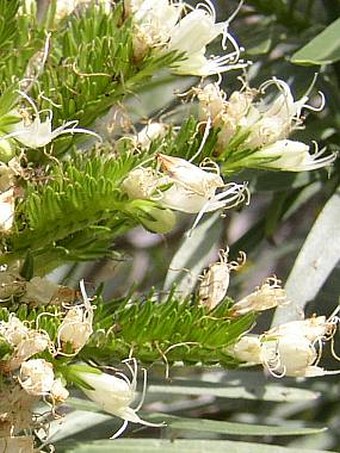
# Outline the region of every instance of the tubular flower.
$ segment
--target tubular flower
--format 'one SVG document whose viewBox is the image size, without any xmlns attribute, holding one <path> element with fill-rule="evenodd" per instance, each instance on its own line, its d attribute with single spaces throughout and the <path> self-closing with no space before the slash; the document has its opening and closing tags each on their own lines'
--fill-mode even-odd
<svg viewBox="0 0 340 453">
<path fill-rule="evenodd" d="M 198 293 L 199 297 L 199 302 L 211 310 L 215 308 L 225 297 L 229 286 L 230 276 L 231 270 L 237 270 L 244 265 L 246 258 L 244 252 L 240 252 L 240 256 L 238 261 L 234 261 L 228 262 L 229 247 L 225 250 L 220 250 L 219 255 L 219 260 L 209 266 L 207 270 L 203 273 L 199 287 Z"/>
<path fill-rule="evenodd" d="M 61 379 L 62 378 L 56 378 L 53 383 L 50 392 L 53 399 L 56 404 L 58 404 L 62 403 L 68 398 L 69 394 L 68 390 L 65 387 Z"/>
<path fill-rule="evenodd" d="M 305 377 L 320 376 L 328 373 L 316 365 L 318 358 L 318 352 L 310 341 L 303 336 L 298 334 L 287 336 L 270 337 L 267 333 L 261 339 L 261 354 L 260 352 L 261 361 L 266 371 L 276 377 L 290 376 L 299 377 Z"/>
<path fill-rule="evenodd" d="M 336 332 L 339 321 L 338 313 L 340 309 L 339 305 L 330 316 L 328 319 L 326 316 L 315 316 L 302 320 L 293 321 L 276 326 L 268 331 L 268 335 L 289 335 L 297 331 L 311 342 L 318 343 L 325 341 L 331 340 Z"/>
<path fill-rule="evenodd" d="M 254 292 L 248 295 L 236 303 L 232 308 L 232 312 L 233 316 L 240 316 L 248 313 L 252 311 L 262 311 L 286 304 L 288 302 L 286 294 L 284 290 L 280 285 L 280 281 L 276 277 L 272 277 L 265 280 L 265 282 L 261 286 L 256 288 Z"/>
<path fill-rule="evenodd" d="M 248 63 L 239 60 L 240 48 L 228 31 L 228 26 L 233 16 L 224 22 L 216 23 L 216 13 L 213 5 L 210 0 L 198 4 L 195 9 L 181 1 L 177 2 L 170 2 L 166 0 L 125 0 L 125 6 L 128 15 L 132 15 L 136 28 L 136 35 L 134 45 L 136 58 L 143 58 L 148 49 L 157 47 L 167 51 L 176 51 L 184 53 L 184 59 L 173 66 L 172 71 L 179 74 L 187 74 L 199 76 L 207 76 L 239 68 L 245 67 Z M 230 42 L 233 48 L 231 52 L 221 57 L 206 58 L 205 54 L 207 45 L 220 35 L 222 35 L 222 47 L 226 50 L 226 42 Z M 184 11 L 189 11 L 184 17 L 180 17 Z"/>
<path fill-rule="evenodd" d="M 287 171 L 307 171 L 317 169 L 330 164 L 336 157 L 335 153 L 321 158 L 323 151 L 310 154 L 308 146 L 300 142 L 287 139 L 292 131 L 303 128 L 302 109 L 321 110 L 324 105 L 324 98 L 322 94 L 322 103 L 318 109 L 308 105 L 308 94 L 304 95 L 301 99 L 295 100 L 287 83 L 281 80 L 274 78 L 261 85 L 258 91 L 245 86 L 243 90 L 234 92 L 227 101 L 224 91 L 220 90 L 217 84 L 208 84 L 202 89 L 196 89 L 200 107 L 200 118 L 219 128 L 217 145 L 221 153 L 231 149 L 229 157 L 233 158 L 233 152 L 238 165 L 248 167 L 266 168 Z M 274 100 L 263 99 L 255 101 L 256 96 L 265 95 L 271 85 L 277 89 L 278 93 Z M 243 154 L 238 161 L 237 156 L 238 151 Z"/>
<path fill-rule="evenodd" d="M 57 336 L 59 345 L 59 349 L 61 349 L 61 344 L 70 344 L 75 354 L 79 352 L 87 342 L 93 331 L 93 309 L 86 293 L 84 282 L 82 279 L 80 282 L 80 287 L 83 299 L 83 305 L 76 306 L 69 309 L 58 330 Z"/>
<path fill-rule="evenodd" d="M 279 140 L 273 144 L 266 146 L 252 154 L 252 157 L 260 162 L 262 161 L 262 166 L 267 168 L 293 172 L 305 171 L 309 171 L 324 167 L 332 163 L 336 158 L 336 153 L 321 157 L 325 150 L 316 151 L 312 155 L 309 151 L 309 146 L 301 142 L 286 139 L 284 140 Z"/>
<path fill-rule="evenodd" d="M 203 215 L 207 212 L 211 212 L 221 209 L 229 209 L 239 204 L 244 201 L 248 201 L 248 192 L 246 186 L 233 183 L 225 184 L 220 175 L 218 166 L 213 162 L 208 160 L 204 160 L 199 167 L 183 159 L 164 155 L 158 153 L 158 159 L 161 169 L 170 179 L 173 184 L 170 188 L 162 193 L 161 203 L 167 207 L 185 212 L 198 214 L 194 223 L 193 228 L 195 227 Z"/>
<path fill-rule="evenodd" d="M 28 148 L 38 148 L 43 147 L 59 136 L 66 134 L 83 133 L 94 136 L 98 139 L 101 139 L 95 132 L 82 128 L 77 128 L 78 121 L 68 121 L 61 126 L 53 130 L 52 129 L 52 124 L 53 114 L 51 110 L 46 111 L 48 112 L 47 118 L 43 121 L 41 120 L 40 115 L 44 111 L 38 111 L 36 106 L 31 98 L 25 93 L 19 90 L 19 94 L 29 103 L 33 110 L 34 114 L 34 120 L 30 119 L 28 113 L 24 113 L 24 118 L 19 122 L 14 124 L 10 133 L 5 136 L 0 138 L 0 141 L 12 137 Z"/>
<path fill-rule="evenodd" d="M 155 424 L 142 420 L 136 413 L 141 407 L 144 401 L 146 386 L 146 374 L 144 374 L 144 380 L 143 393 L 141 401 L 136 408 L 129 407 L 136 397 L 137 375 L 137 363 L 133 358 L 131 366 L 130 361 L 125 361 L 132 377 L 131 381 L 124 373 L 119 373 L 115 376 L 101 372 L 97 369 L 93 368 L 93 372 L 78 372 L 79 379 L 92 389 L 83 387 L 82 390 L 89 398 L 100 406 L 102 410 L 115 416 L 122 418 L 124 422 L 122 426 L 110 439 L 118 438 L 122 432 L 126 429 L 128 422 L 139 423 L 147 426 L 158 427 L 164 424 Z"/>
<path fill-rule="evenodd" d="M 219 173 L 217 165 L 210 161 L 203 161 L 199 167 L 183 159 L 164 155 L 159 153 L 157 157 L 161 172 L 152 169 L 140 167 L 131 171 L 122 185 L 129 197 L 133 199 L 150 199 L 158 202 L 161 206 L 182 212 L 198 214 L 194 225 L 195 227 L 205 212 L 231 208 L 248 199 L 248 192 L 246 186 L 233 183 L 225 184 Z"/>
</svg>

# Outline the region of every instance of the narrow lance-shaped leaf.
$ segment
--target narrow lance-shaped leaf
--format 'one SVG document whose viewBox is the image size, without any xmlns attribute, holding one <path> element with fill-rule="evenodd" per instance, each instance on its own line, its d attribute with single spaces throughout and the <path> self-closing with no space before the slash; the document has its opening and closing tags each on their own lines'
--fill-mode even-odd
<svg viewBox="0 0 340 453">
<path fill-rule="evenodd" d="M 292 55 L 291 62 L 300 65 L 321 65 L 333 63 L 340 59 L 340 18 L 335 21 L 303 47 Z"/>
<path fill-rule="evenodd" d="M 303 309 L 307 302 L 313 299 L 317 294 L 336 265 L 340 257 L 340 232 L 339 228 L 340 206 L 340 188 L 338 188 L 326 204 L 316 220 L 307 238 L 302 247 L 287 281 L 285 288 L 289 298 L 292 302 L 289 306 L 281 308 L 276 314 L 273 321 L 273 325 L 275 325 L 296 319 Z"/>
</svg>

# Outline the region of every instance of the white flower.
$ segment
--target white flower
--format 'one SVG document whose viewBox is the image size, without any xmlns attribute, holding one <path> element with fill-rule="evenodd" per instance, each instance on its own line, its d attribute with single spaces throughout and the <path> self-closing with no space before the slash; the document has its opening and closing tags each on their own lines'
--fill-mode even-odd
<svg viewBox="0 0 340 453">
<path fill-rule="evenodd" d="M 250 159 L 258 160 L 260 166 L 267 168 L 293 172 L 308 171 L 314 170 L 331 164 L 337 157 L 335 153 L 322 157 L 321 157 L 325 150 L 318 151 L 313 154 L 309 153 L 309 146 L 301 142 L 286 139 L 284 140 L 279 140 L 272 144 L 259 149 L 252 154 Z"/>
<path fill-rule="evenodd" d="M 45 332 L 41 332 L 30 329 L 25 337 L 16 346 L 14 354 L 8 362 L 8 367 L 11 369 L 15 369 L 19 367 L 23 362 L 31 357 L 36 354 L 44 351 L 51 343 L 49 336 Z"/>
<path fill-rule="evenodd" d="M 210 83 L 201 88 L 193 88 L 193 91 L 196 92 L 199 102 L 199 118 L 204 121 L 211 120 L 213 126 L 218 125 L 218 122 L 223 114 L 226 104 L 226 94 L 219 87 L 218 83 Z"/>
<path fill-rule="evenodd" d="M 195 9 L 182 2 L 170 2 L 166 0 L 125 0 L 124 4 L 128 15 L 132 15 L 136 26 L 136 34 L 134 42 L 135 55 L 137 59 L 143 57 L 146 53 L 148 48 L 162 48 L 167 51 L 177 51 L 185 54 L 184 59 L 173 66 L 172 71 L 179 74 L 188 74 L 200 76 L 205 76 L 245 67 L 248 63 L 239 60 L 240 49 L 235 40 L 228 32 L 228 26 L 235 14 L 225 22 L 216 23 L 216 15 L 214 7 L 210 0 L 199 3 Z M 231 43 L 233 49 L 230 53 L 220 57 L 205 58 L 206 46 L 219 35 L 223 35 L 222 46 L 225 50 L 227 41 Z M 181 18 L 182 11 L 190 10 L 187 14 Z"/>
<path fill-rule="evenodd" d="M 232 316 L 240 316 L 248 313 L 252 311 L 262 311 L 286 304 L 288 302 L 286 294 L 284 290 L 280 285 L 280 281 L 275 277 L 265 279 L 265 282 L 253 292 L 234 304 L 232 308 Z"/>
<path fill-rule="evenodd" d="M 0 321 L 0 334 L 10 345 L 14 347 L 18 345 L 24 340 L 25 340 L 30 330 L 23 322 L 12 313 L 9 317 L 9 321 Z"/>
<path fill-rule="evenodd" d="M 161 204 L 172 209 L 190 213 L 198 213 L 193 229 L 205 213 L 215 211 L 219 209 L 229 209 L 248 199 L 248 193 L 245 186 L 234 183 L 225 184 L 220 175 L 218 166 L 214 162 L 207 160 L 203 161 L 199 167 L 183 159 L 164 155 L 159 153 L 157 157 L 161 169 L 170 179 L 173 184 L 169 189 L 162 192 Z"/>
<path fill-rule="evenodd" d="M 15 202 L 14 191 L 13 187 L 0 194 L 0 232 L 7 233 L 11 230 L 14 222 Z"/>
<path fill-rule="evenodd" d="M 208 309 L 213 310 L 225 297 L 229 286 L 230 274 L 230 270 L 238 270 L 245 262 L 246 258 L 243 252 L 240 253 L 240 257 L 238 261 L 234 261 L 228 262 L 228 257 L 229 249 L 219 251 L 219 260 L 209 266 L 207 270 L 203 273 L 199 287 L 198 294 L 200 303 L 206 306 Z"/>
<path fill-rule="evenodd" d="M 330 316 L 328 319 L 326 316 L 314 316 L 310 318 L 288 322 L 274 327 L 267 332 L 268 335 L 280 335 L 280 336 L 293 334 L 297 332 L 301 335 L 305 337 L 310 341 L 314 343 L 320 343 L 320 341 L 327 341 L 332 339 L 337 329 L 337 325 L 339 321 L 337 314 L 340 308 L 339 305 Z"/>
<path fill-rule="evenodd" d="M 29 148 L 38 148 L 43 147 L 59 136 L 65 134 L 83 133 L 94 136 L 98 139 L 101 139 L 95 132 L 82 128 L 77 128 L 78 121 L 69 121 L 52 131 L 52 125 L 53 113 L 49 109 L 47 118 L 43 121 L 39 118 L 42 112 L 38 111 L 36 106 L 31 98 L 25 93 L 21 91 L 18 91 L 21 96 L 25 98 L 32 108 L 35 116 L 33 120 L 31 120 L 27 117 L 12 126 L 11 132 L 5 136 L 0 138 L 0 141 L 6 138 L 14 137 L 18 141 L 25 146 Z"/>
<path fill-rule="evenodd" d="M 61 343 L 66 344 L 70 344 L 74 353 L 78 353 L 84 346 L 87 342 L 93 331 L 93 308 L 86 293 L 84 282 L 82 279 L 80 282 L 80 286 L 83 299 L 83 305 L 76 306 L 69 309 L 60 326 L 59 327 L 57 335 L 59 349 L 61 349 Z"/>
<path fill-rule="evenodd" d="M 199 3 L 196 8 L 179 21 L 174 28 L 168 46 L 168 50 L 176 50 L 181 52 L 185 52 L 186 59 L 174 65 L 173 72 L 180 74 L 187 74 L 199 76 L 207 76 L 228 71 L 234 69 L 244 68 L 248 63 L 239 60 L 240 53 L 240 49 L 234 38 L 227 31 L 230 19 L 225 22 L 216 23 L 216 15 L 213 3 L 207 0 L 205 3 Z M 222 45 L 226 50 L 226 42 L 229 41 L 234 48 L 231 52 L 223 56 L 205 58 L 206 46 L 222 33 L 223 37 Z"/>
<path fill-rule="evenodd" d="M 5 362 L 8 369 L 13 370 L 19 367 L 21 363 L 38 353 L 43 352 L 51 343 L 50 339 L 47 333 L 28 328 L 28 327 L 13 314 L 11 314 L 8 321 L 0 321 L 0 334 L 14 349 L 12 356 Z"/>
<path fill-rule="evenodd" d="M 336 332 L 339 321 L 337 314 L 340 309 L 339 305 L 327 320 L 325 316 L 314 317 L 303 320 L 294 321 L 283 324 L 273 328 L 261 336 L 261 357 L 264 367 L 273 375 L 279 377 L 284 375 L 305 377 L 318 376 L 329 374 L 336 374 L 340 371 L 327 371 L 318 366 L 322 354 L 323 342 L 331 340 L 333 343 L 333 338 Z M 339 360 L 332 347 L 332 353 L 335 358 Z"/>
<path fill-rule="evenodd" d="M 262 84 L 259 89 L 259 93 L 265 95 L 268 88 L 273 86 L 278 90 L 278 94 L 272 102 L 265 99 L 251 104 L 246 113 L 244 120 L 245 126 L 249 128 L 250 133 L 246 141 L 246 145 L 252 148 L 257 148 L 275 143 L 277 141 L 287 138 L 292 131 L 303 127 L 302 109 L 321 110 L 324 105 L 324 98 L 321 92 L 322 100 L 319 108 L 312 107 L 307 103 L 309 98 L 307 94 L 300 99 L 295 100 L 288 84 L 282 80 L 273 77 L 273 79 L 267 81 Z"/>
<path fill-rule="evenodd" d="M 134 23 L 136 24 L 136 29 L 134 45 L 135 55 L 138 58 L 143 57 L 148 48 L 155 46 L 163 46 L 169 41 L 172 31 L 180 17 L 184 6 L 182 2 L 174 2 L 169 4 L 169 0 L 124 0 L 124 7 L 125 11 L 128 16 L 132 15 Z"/>
<path fill-rule="evenodd" d="M 337 326 L 340 320 L 337 314 L 340 309 L 339 305 L 327 320 L 325 316 L 312 317 L 304 320 L 294 321 L 280 325 L 269 330 L 261 335 L 246 335 L 240 338 L 236 344 L 228 350 L 231 355 L 247 365 L 262 364 L 266 372 L 275 377 L 291 376 L 296 377 L 306 377 L 321 376 L 329 374 L 339 374 L 339 370 L 330 371 L 324 369 L 318 365 L 322 355 L 323 345 L 324 341 L 331 341 L 331 351 L 334 358 L 339 361 L 340 359 L 334 352 L 333 338 L 337 330 Z"/>
<path fill-rule="evenodd" d="M 131 373 L 132 378 L 131 382 L 127 376 L 122 373 L 117 373 L 117 376 L 99 372 L 97 369 L 93 369 L 93 372 L 79 372 L 78 376 L 84 383 L 92 388 L 91 390 L 83 387 L 82 391 L 104 411 L 121 418 L 125 421 L 122 426 L 110 439 L 118 437 L 126 428 L 128 422 L 139 423 L 148 426 L 163 426 L 163 424 L 156 424 L 144 421 L 137 414 L 144 401 L 146 386 L 146 376 L 144 373 L 144 385 L 142 399 L 135 409 L 130 406 L 136 397 L 137 375 L 137 365 L 135 360 L 132 360 L 132 367 L 129 363 L 129 361 L 125 361 Z"/>
<path fill-rule="evenodd" d="M 219 209 L 229 209 L 248 199 L 248 192 L 246 186 L 233 183 L 225 184 L 219 173 L 218 166 L 211 161 L 203 161 L 200 167 L 180 158 L 165 155 L 158 153 L 157 158 L 162 174 L 150 168 L 139 168 L 132 170 L 123 182 L 122 186 L 130 198 L 150 199 L 158 202 L 161 206 L 182 212 L 198 214 L 194 223 L 193 229 L 205 213 L 215 211 Z"/>
<path fill-rule="evenodd" d="M 322 375 L 326 374 L 325 370 L 313 364 L 317 363 L 318 354 L 312 343 L 306 337 L 296 334 L 274 337 L 266 335 L 261 339 L 261 361 L 265 369 L 271 374 L 276 377 L 288 376 L 303 377 L 308 377 Z"/>
<path fill-rule="evenodd" d="M 36 396 L 43 395 L 48 395 L 52 388 L 54 381 L 54 375 L 53 368 L 52 364 L 43 359 L 30 359 L 22 364 L 20 369 L 19 378 L 19 382 L 22 387 L 28 394 Z"/>
</svg>

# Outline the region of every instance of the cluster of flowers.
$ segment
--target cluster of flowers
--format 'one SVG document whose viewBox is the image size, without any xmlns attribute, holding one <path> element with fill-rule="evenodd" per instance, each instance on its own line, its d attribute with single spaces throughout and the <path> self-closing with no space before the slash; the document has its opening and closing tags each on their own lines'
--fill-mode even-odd
<svg viewBox="0 0 340 453">
<path fill-rule="evenodd" d="M 317 316 L 302 320 L 298 320 L 279 325 L 260 335 L 244 335 L 230 350 L 231 354 L 246 365 L 251 366 L 259 364 L 263 366 L 265 371 L 275 377 L 293 376 L 294 377 L 308 377 L 321 376 L 329 374 L 339 374 L 340 370 L 332 371 L 328 371 L 318 365 L 322 356 L 322 350 L 324 342 L 331 341 L 331 349 L 333 357 L 339 361 L 340 359 L 336 354 L 333 347 L 333 339 L 340 319 L 337 315 L 340 307 L 338 307 L 328 319 L 326 316 Z"/>
<path fill-rule="evenodd" d="M 214 7 L 210 0 L 200 3 L 194 8 L 182 1 L 154 0 L 124 0 L 124 6 L 127 17 L 131 17 L 135 27 L 134 42 L 134 52 L 137 60 L 142 58 L 152 49 L 156 49 L 160 52 L 176 51 L 183 54 L 183 60 L 175 64 L 172 68 L 172 72 L 179 74 L 203 76 L 207 76 L 228 71 L 234 69 L 246 67 L 248 63 L 239 59 L 241 50 L 236 41 L 228 31 L 228 27 L 234 15 L 224 22 L 216 23 L 216 15 Z M 222 47 L 225 51 L 229 42 L 233 49 L 221 57 L 205 57 L 206 46 L 222 34 Z"/>
<path fill-rule="evenodd" d="M 84 282 L 80 281 L 80 288 L 84 303 L 67 307 L 65 312 L 59 314 L 63 317 L 56 334 L 56 341 L 53 342 L 47 332 L 41 329 L 30 327 L 30 322 L 20 320 L 14 313 L 10 314 L 8 321 L 0 321 L 0 339 L 8 344 L 11 350 L 1 362 L 1 370 L 5 375 L 18 382 L 22 389 L 29 395 L 33 397 L 42 397 L 54 406 L 64 402 L 69 396 L 65 380 L 62 376 L 58 376 L 57 357 L 64 356 L 75 358 L 88 341 L 93 331 L 93 308 L 85 290 Z M 124 362 L 131 374 L 131 380 L 124 374 L 119 372 L 114 375 L 103 373 L 97 368 L 79 364 L 68 366 L 83 384 L 81 388 L 86 395 L 100 406 L 103 410 L 124 420 L 122 427 L 112 438 L 118 437 L 125 429 L 129 422 L 141 423 L 148 426 L 161 426 L 142 420 L 136 413 L 143 404 L 146 388 L 146 372 L 144 372 L 143 394 L 140 403 L 134 409 L 129 406 L 136 398 L 137 376 L 137 362 L 132 359 Z M 28 303 L 50 304 L 56 302 L 61 291 L 65 296 L 65 287 L 60 289 L 57 285 L 39 277 L 34 278 L 23 287 L 23 283 L 18 280 L 14 286 L 5 283 L 7 278 L 3 277 L 1 281 L 1 299 L 8 298 L 10 293 L 24 292 L 22 300 Z M 52 358 L 49 360 L 39 357 L 45 353 Z M 40 317 L 45 316 L 55 316 L 50 313 L 40 313 Z M 6 272 L 1 272 L 0 276 L 6 276 Z M 39 322 L 39 318 L 35 321 L 36 327 Z"/>
<path fill-rule="evenodd" d="M 317 316 L 307 319 L 294 321 L 279 325 L 260 335 L 245 334 L 227 351 L 246 366 L 262 365 L 265 371 L 276 377 L 290 376 L 299 377 L 309 377 L 340 373 L 340 371 L 327 371 L 318 365 L 322 356 L 323 343 L 330 340 L 332 355 L 336 360 L 340 360 L 333 349 L 333 338 L 336 332 L 340 319 L 338 315 L 340 308 L 339 305 L 327 320 L 325 316 Z M 199 302 L 210 310 L 214 309 L 226 296 L 229 284 L 231 270 L 238 270 L 245 264 L 245 255 L 241 251 L 239 260 L 228 262 L 228 249 L 219 251 L 219 260 L 211 264 L 203 274 L 199 284 L 198 293 Z M 251 312 L 260 312 L 285 305 L 289 303 L 287 296 L 279 281 L 276 277 L 271 277 L 266 280 L 250 294 L 234 304 L 231 309 L 230 316 L 235 317 L 241 316 Z"/>
<path fill-rule="evenodd" d="M 154 169 L 150 167 L 138 167 L 131 171 L 123 183 L 122 187 L 131 199 L 147 199 L 155 201 L 162 206 L 177 211 L 198 214 L 193 227 L 197 225 L 204 213 L 222 209 L 229 209 L 249 200 L 249 194 L 245 184 L 230 183 L 226 184 L 221 177 L 218 166 L 212 161 L 206 159 L 198 166 L 181 158 L 165 155 L 158 153 L 157 158 L 159 169 Z"/>
<path fill-rule="evenodd" d="M 242 90 L 233 92 L 228 99 L 226 93 L 221 90 L 217 84 L 210 83 L 203 87 L 195 89 L 199 101 L 200 119 L 206 122 L 210 127 L 218 129 L 216 153 L 221 154 L 227 151 L 231 157 L 241 154 L 237 161 L 238 167 L 256 167 L 295 172 L 314 170 L 325 166 L 333 162 L 336 156 L 332 154 L 320 158 L 322 151 L 310 155 L 308 146 L 301 142 L 288 139 L 289 135 L 295 130 L 303 127 L 302 109 L 321 110 L 324 106 L 324 99 L 322 93 L 320 94 L 322 101 L 320 107 L 316 108 L 307 104 L 309 98 L 307 92 L 301 99 L 295 100 L 287 83 L 274 77 L 274 78 L 263 83 L 258 90 L 252 89 L 245 83 Z M 273 100 L 265 96 L 269 87 L 273 87 L 278 91 Z"/>
<path fill-rule="evenodd" d="M 60 378 L 55 378 L 52 363 L 42 358 L 31 358 L 46 351 L 53 357 L 60 355 L 67 355 L 75 356 L 83 347 L 92 333 L 93 309 L 85 291 L 83 282 L 81 282 L 81 289 L 83 297 L 83 304 L 71 306 L 66 311 L 57 332 L 57 345 L 55 345 L 46 331 L 30 327 L 28 322 L 21 321 L 14 313 L 10 314 L 8 321 L 0 321 L 0 337 L 12 348 L 8 358 L 2 361 L 2 370 L 16 375 L 21 386 L 29 394 L 35 396 L 50 396 L 53 402 L 58 403 L 67 399 L 68 393 Z M 65 345 L 72 350 L 68 355 L 64 352 Z M 36 324 L 40 323 L 37 318 Z"/>
</svg>

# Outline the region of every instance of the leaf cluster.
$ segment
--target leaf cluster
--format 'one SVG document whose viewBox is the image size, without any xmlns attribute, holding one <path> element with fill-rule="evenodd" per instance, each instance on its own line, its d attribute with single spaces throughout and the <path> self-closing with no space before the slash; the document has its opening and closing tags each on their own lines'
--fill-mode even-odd
<svg viewBox="0 0 340 453">
<path fill-rule="evenodd" d="M 121 360 L 131 355 L 147 365 L 162 359 L 166 364 L 178 361 L 191 365 L 199 363 L 207 365 L 219 364 L 228 367 L 236 366 L 238 362 L 228 354 L 228 347 L 235 343 L 241 334 L 249 330 L 253 325 L 255 318 L 253 313 L 237 318 L 232 318 L 230 309 L 233 303 L 228 298 L 212 311 L 208 311 L 206 307 L 198 304 L 197 300 L 180 299 L 175 292 L 169 294 L 164 300 L 158 301 L 152 293 L 144 300 L 126 299 L 117 310 L 117 301 L 109 302 L 104 305 L 98 304 L 95 316 L 95 332 L 91 337 L 89 342 L 81 352 L 81 356 L 85 359 L 90 357 L 105 362 L 113 360 Z"/>
</svg>

